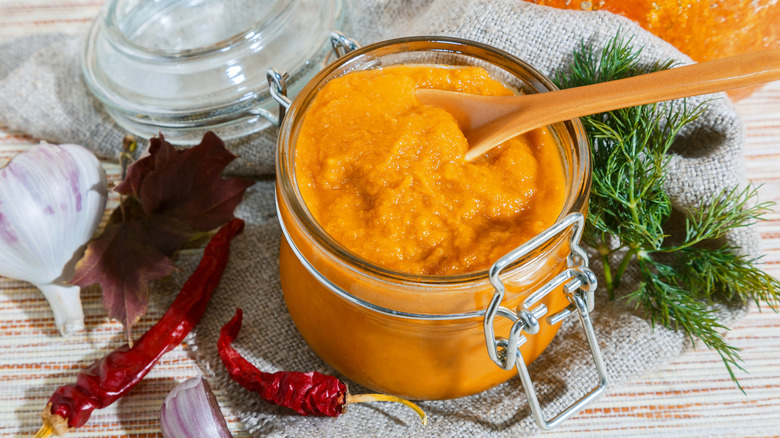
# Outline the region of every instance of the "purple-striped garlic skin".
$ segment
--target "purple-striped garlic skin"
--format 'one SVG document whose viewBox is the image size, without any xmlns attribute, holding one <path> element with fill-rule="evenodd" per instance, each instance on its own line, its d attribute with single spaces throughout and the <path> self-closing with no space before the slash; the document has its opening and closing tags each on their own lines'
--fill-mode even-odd
<svg viewBox="0 0 780 438">
<path fill-rule="evenodd" d="M 231 434 L 217 401 L 206 379 L 202 375 L 180 382 L 166 397 L 161 408 L 160 421 L 161 431 L 164 438 L 233 438 Z"/>
<path fill-rule="evenodd" d="M 0 275 L 29 282 L 39 288 L 50 303 L 58 330 L 64 337 L 84 329 L 83 315 L 78 287 L 68 284 L 74 274 L 74 268 L 104 214 L 107 195 L 107 182 L 105 172 L 92 152 L 78 145 L 53 145 L 42 143 L 16 156 L 4 167 L 0 169 Z"/>
</svg>

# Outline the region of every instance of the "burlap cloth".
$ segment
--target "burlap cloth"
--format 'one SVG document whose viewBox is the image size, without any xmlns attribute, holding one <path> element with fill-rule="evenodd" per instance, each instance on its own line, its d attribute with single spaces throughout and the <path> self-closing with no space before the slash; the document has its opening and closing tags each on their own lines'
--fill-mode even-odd
<svg viewBox="0 0 780 438">
<path fill-rule="evenodd" d="M 422 428 L 410 410 L 396 405 L 383 403 L 352 405 L 347 414 L 335 419 L 305 418 L 268 404 L 239 387 L 226 376 L 215 350 L 219 329 L 240 305 L 245 311 L 245 323 L 236 346 L 261 369 L 333 372 L 306 346 L 287 313 L 279 286 L 278 267 L 279 227 L 275 213 L 272 178 L 275 129 L 230 144 L 231 149 L 241 157 L 228 169 L 233 173 L 258 177 L 258 182 L 249 189 L 236 214 L 248 221 L 245 233 L 236 239 L 228 270 L 193 338 L 196 360 L 253 436 L 460 436 L 495 435 L 518 436 L 537 432 L 517 377 L 487 392 L 462 399 L 420 403 L 432 418 L 428 427 Z M 514 0 L 371 0 L 347 4 L 345 32 L 364 44 L 392 37 L 425 34 L 460 36 L 492 45 L 525 59 L 548 76 L 567 65 L 574 50 L 583 42 L 598 49 L 619 31 L 633 37 L 632 45 L 643 47 L 641 59 L 648 64 L 658 59 L 674 59 L 687 64 L 691 60 L 626 19 L 603 12 L 558 11 Z M 78 65 L 83 36 L 41 35 L 15 40 L 0 48 L 0 124 L 52 143 L 81 143 L 105 159 L 115 158 L 123 134 L 86 90 Z M 691 99 L 692 104 L 715 97 L 703 116 L 685 131 L 674 146 L 667 188 L 676 208 L 696 205 L 705 196 L 743 181 L 741 152 L 744 138 L 741 122 L 725 94 Z M 692 347 L 683 334 L 658 327 L 654 328 L 622 302 L 609 302 L 601 290 L 597 297 L 594 323 L 613 387 L 655 369 Z M 595 384 L 595 373 L 579 325 L 570 317 L 548 350 L 530 367 L 548 419 Z M 758 239 L 752 229 L 744 229 L 727 239 L 755 255 Z M 193 266 L 187 266 L 165 287 L 158 287 L 162 293 L 177 289 Z M 743 306 L 721 311 L 726 324 L 744 314 Z M 626 290 L 636 286 L 635 281 L 625 281 Z M 354 394 L 367 391 L 352 384 Z"/>
</svg>

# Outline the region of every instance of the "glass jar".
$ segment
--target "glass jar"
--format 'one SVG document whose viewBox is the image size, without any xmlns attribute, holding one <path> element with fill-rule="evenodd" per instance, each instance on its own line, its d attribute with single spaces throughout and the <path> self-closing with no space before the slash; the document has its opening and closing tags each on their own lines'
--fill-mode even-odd
<svg viewBox="0 0 780 438">
<path fill-rule="evenodd" d="M 87 86 L 120 126 L 139 137 L 149 138 L 163 131 L 168 140 L 180 144 L 197 144 L 208 129 L 225 139 L 239 137 L 267 128 L 274 121 L 276 103 L 270 97 L 266 71 L 271 66 L 288 71 L 288 93 L 294 94 L 325 66 L 330 53 L 329 32 L 340 25 L 341 0 L 109 0 L 93 23 L 83 51 L 82 68 Z"/>
<path fill-rule="evenodd" d="M 526 94 L 556 89 L 550 81 L 523 61 L 491 47 L 454 38 L 422 37 L 386 41 L 348 52 L 315 76 L 290 104 L 280 130 L 277 158 L 277 207 L 284 235 L 280 256 L 280 276 L 287 307 L 299 331 L 314 351 L 337 371 L 353 381 L 374 390 L 412 399 L 449 399 L 478 393 L 512 378 L 516 366 L 527 393 L 534 390 L 526 368 L 551 342 L 563 318 L 578 312 L 599 372 L 599 384 L 590 394 L 548 423 L 541 418 L 534 392 L 528 397 L 536 406 L 537 421 L 545 428 L 552 427 L 581 408 L 604 388 L 606 378 L 588 316 L 596 280 L 587 267 L 587 258 L 578 246 L 590 187 L 590 158 L 587 139 L 578 119 L 548 126 L 555 138 L 563 161 L 568 193 L 556 225 L 497 261 L 489 270 L 459 275 L 425 276 L 391 271 L 359 257 L 335 241 L 323 230 L 308 210 L 299 191 L 294 170 L 296 139 L 308 109 L 318 91 L 331 79 L 351 71 L 403 64 L 477 65 L 486 69 L 493 77 Z"/>
</svg>

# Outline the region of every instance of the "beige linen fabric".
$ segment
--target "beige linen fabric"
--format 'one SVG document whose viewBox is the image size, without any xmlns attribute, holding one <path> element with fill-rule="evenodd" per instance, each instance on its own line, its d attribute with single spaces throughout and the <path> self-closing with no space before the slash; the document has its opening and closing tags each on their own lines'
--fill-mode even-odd
<svg viewBox="0 0 780 438">
<path fill-rule="evenodd" d="M 537 432 L 517 378 L 484 393 L 461 399 L 419 403 L 432 419 L 425 429 L 407 408 L 385 403 L 354 405 L 341 418 L 305 418 L 263 402 L 228 379 L 215 350 L 219 329 L 242 306 L 246 320 L 236 345 L 254 364 L 267 371 L 286 370 L 333 372 L 306 346 L 288 315 L 281 294 L 278 275 L 278 249 L 281 235 L 275 212 L 273 178 L 274 129 L 229 145 L 240 158 L 229 169 L 232 173 L 259 177 L 236 212 L 248 222 L 244 234 L 236 239 L 227 272 L 193 338 L 197 360 L 212 383 L 226 390 L 231 406 L 254 436 L 521 436 Z M 369 0 L 345 5 L 345 32 L 365 44 L 392 37 L 425 34 L 457 36 L 490 44 L 521 57 L 548 75 L 566 66 L 580 42 L 599 48 L 617 32 L 633 36 L 632 45 L 643 47 L 642 62 L 671 58 L 687 64 L 691 60 L 626 19 L 606 13 L 551 10 L 516 0 Z M 79 65 L 81 38 L 47 35 L 16 40 L 0 48 L 0 122 L 10 128 L 56 143 L 82 143 L 103 158 L 115 158 L 123 134 L 88 92 L 81 79 Z M 667 189 L 678 209 L 696 205 L 705 196 L 743 181 L 741 153 L 743 142 L 742 125 L 725 95 L 716 95 L 703 117 L 684 132 L 675 146 Z M 691 347 L 683 334 L 652 326 L 622 302 L 608 302 L 603 293 L 598 293 L 594 321 L 612 386 L 662 366 Z M 593 386 L 596 379 L 583 334 L 573 318 L 565 321 L 559 335 L 530 369 L 548 419 Z M 730 235 L 729 240 L 755 254 L 758 240 L 751 228 Z M 177 290 L 193 266 L 187 266 L 164 286 Z M 740 317 L 744 310 L 738 305 L 722 312 L 725 321 Z M 349 385 L 354 394 L 368 391 L 364 388 Z M 623 287 L 635 287 L 630 280 Z M 706 98 L 695 98 L 692 105 Z"/>
</svg>

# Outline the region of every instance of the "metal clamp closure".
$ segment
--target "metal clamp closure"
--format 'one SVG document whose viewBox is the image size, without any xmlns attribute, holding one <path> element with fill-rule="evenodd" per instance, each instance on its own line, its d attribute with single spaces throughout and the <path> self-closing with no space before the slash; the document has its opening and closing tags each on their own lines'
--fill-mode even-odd
<svg viewBox="0 0 780 438">
<path fill-rule="evenodd" d="M 291 99 L 287 95 L 287 81 L 289 78 L 288 72 L 281 72 L 275 68 L 269 68 L 266 72 L 267 79 L 271 96 L 279 105 L 277 116 L 264 109 L 260 114 L 276 126 L 280 126 L 288 110 L 292 103 Z M 254 111 L 260 111 L 259 108 Z"/>
<path fill-rule="evenodd" d="M 292 103 L 292 101 L 287 95 L 287 83 L 289 76 L 287 72 L 281 72 L 275 68 L 269 68 L 266 72 L 270 95 L 279 104 L 278 115 L 274 115 L 272 112 L 262 108 L 253 108 L 248 112 L 252 114 L 260 115 L 268 120 L 275 126 L 279 127 Z M 333 51 L 337 58 L 357 49 L 360 47 L 357 42 L 338 31 L 334 31 L 330 33 L 329 38 Z"/>
<path fill-rule="evenodd" d="M 584 225 L 584 216 L 579 213 L 573 213 L 496 261 L 489 271 L 489 279 L 496 291 L 487 309 L 483 322 L 488 354 L 495 364 L 505 370 L 517 368 L 535 421 L 544 430 L 552 429 L 594 400 L 606 387 L 607 382 L 606 371 L 589 314 L 594 308 L 594 294 L 597 284 L 597 277 L 588 267 L 588 256 L 579 245 Z M 556 324 L 576 312 L 579 318 L 590 348 L 598 375 L 598 381 L 596 387 L 549 421 L 544 420 L 537 396 L 525 362 L 519 349 L 527 340 L 525 333 L 531 335 L 539 332 L 539 319 L 545 317 L 549 325 Z M 567 259 L 567 269 L 527 297 L 514 311 L 501 306 L 506 290 L 499 276 L 505 268 L 564 233 L 571 228 L 570 253 Z M 561 285 L 571 305 L 552 315 L 547 316 L 548 310 L 545 305 L 538 302 Z M 494 322 L 500 316 L 513 322 L 507 338 L 495 336 Z"/>
<path fill-rule="evenodd" d="M 360 45 L 354 40 L 346 36 L 342 33 L 338 31 L 332 31 L 329 37 L 331 45 L 335 54 L 338 59 L 348 53 L 360 48 Z"/>
</svg>

